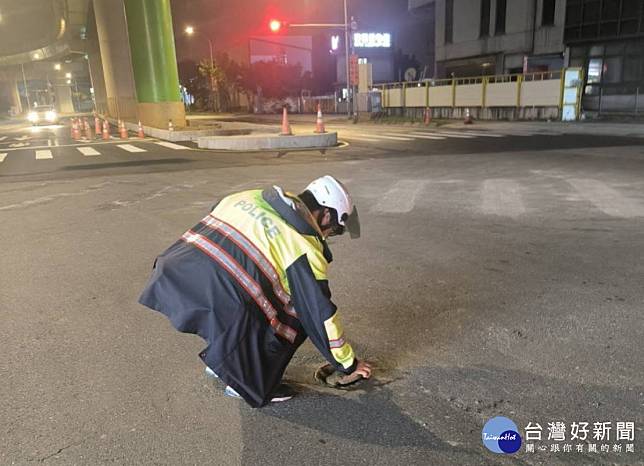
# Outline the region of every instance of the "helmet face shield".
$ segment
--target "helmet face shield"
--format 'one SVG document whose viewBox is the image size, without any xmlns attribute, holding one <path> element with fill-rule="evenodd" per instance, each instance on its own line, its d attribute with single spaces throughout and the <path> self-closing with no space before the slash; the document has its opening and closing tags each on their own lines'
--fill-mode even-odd
<svg viewBox="0 0 644 466">
<path fill-rule="evenodd" d="M 354 206 L 352 211 L 350 215 L 345 219 L 344 224 L 349 233 L 351 238 L 355 239 L 360 237 L 360 222 L 357 208 Z"/>
</svg>

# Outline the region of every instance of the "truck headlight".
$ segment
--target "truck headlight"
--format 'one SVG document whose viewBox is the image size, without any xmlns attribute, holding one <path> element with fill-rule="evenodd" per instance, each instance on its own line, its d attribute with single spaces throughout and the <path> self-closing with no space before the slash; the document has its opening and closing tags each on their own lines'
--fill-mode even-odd
<svg viewBox="0 0 644 466">
<path fill-rule="evenodd" d="M 35 112 L 30 112 L 28 115 L 28 119 L 30 122 L 34 122 L 38 121 L 38 114 Z"/>
<path fill-rule="evenodd" d="M 54 111 L 47 111 L 45 116 L 48 121 L 52 122 L 56 120 L 57 118 L 56 112 Z"/>
</svg>

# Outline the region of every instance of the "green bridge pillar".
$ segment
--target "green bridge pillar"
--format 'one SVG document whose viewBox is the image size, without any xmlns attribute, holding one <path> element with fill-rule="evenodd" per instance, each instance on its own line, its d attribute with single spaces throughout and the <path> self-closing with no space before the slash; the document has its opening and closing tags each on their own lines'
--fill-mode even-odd
<svg viewBox="0 0 644 466">
<path fill-rule="evenodd" d="M 138 105 L 138 114 L 142 124 L 166 129 L 168 125 L 168 120 L 172 120 L 174 127 L 181 127 L 186 125 L 184 106 L 180 98 L 179 83 L 170 5 L 170 0 L 124 0 L 132 62 Z"/>
</svg>

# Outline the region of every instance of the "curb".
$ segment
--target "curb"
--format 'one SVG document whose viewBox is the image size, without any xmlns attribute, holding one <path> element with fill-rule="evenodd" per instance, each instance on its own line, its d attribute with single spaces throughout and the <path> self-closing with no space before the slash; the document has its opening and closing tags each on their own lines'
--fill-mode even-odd
<svg viewBox="0 0 644 466">
<path fill-rule="evenodd" d="M 229 136 L 225 137 L 215 136 L 198 137 L 197 142 L 199 148 L 235 151 L 269 150 L 278 149 L 300 149 L 323 148 L 335 147 L 337 144 L 337 133 L 334 132 L 319 134 L 309 134 L 285 136 L 270 134 L 246 136 Z"/>
</svg>

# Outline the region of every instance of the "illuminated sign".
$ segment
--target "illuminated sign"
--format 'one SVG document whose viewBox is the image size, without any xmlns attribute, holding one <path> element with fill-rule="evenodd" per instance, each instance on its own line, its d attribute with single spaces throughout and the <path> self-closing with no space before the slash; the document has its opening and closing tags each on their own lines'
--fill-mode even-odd
<svg viewBox="0 0 644 466">
<path fill-rule="evenodd" d="M 353 41 L 354 47 L 359 48 L 387 48 L 391 47 L 391 34 L 387 33 L 354 33 L 353 37 Z"/>
<path fill-rule="evenodd" d="M 338 35 L 335 35 L 331 36 L 331 50 L 335 51 L 338 50 L 339 46 L 340 36 Z"/>
</svg>

